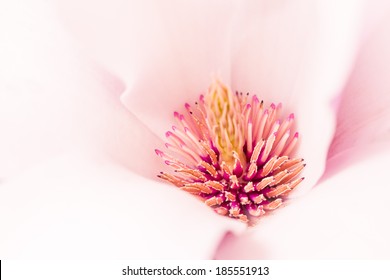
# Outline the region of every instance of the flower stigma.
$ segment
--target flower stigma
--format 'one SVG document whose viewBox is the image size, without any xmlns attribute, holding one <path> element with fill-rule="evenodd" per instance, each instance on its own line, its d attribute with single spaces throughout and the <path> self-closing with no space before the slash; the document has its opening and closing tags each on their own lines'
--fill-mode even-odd
<svg viewBox="0 0 390 280">
<path fill-rule="evenodd" d="M 292 133 L 292 127 L 295 115 L 291 114 L 281 122 L 279 117 L 282 106 L 273 104 L 266 108 L 256 95 L 251 96 L 237 92 L 233 94 L 229 88 L 217 80 L 209 88 L 207 94 L 199 96 L 199 101 L 193 106 L 186 104 L 184 113 L 174 112 L 174 117 L 177 122 L 177 126 L 173 126 L 171 131 L 166 132 L 166 137 L 168 141 L 165 145 L 168 150 L 172 151 L 172 155 L 156 149 L 156 154 L 162 158 L 167 165 L 173 169 L 174 173 L 160 172 L 158 177 L 167 181 L 185 191 L 197 196 L 207 205 L 213 208 L 215 212 L 252 224 L 262 215 L 281 206 L 290 192 L 299 185 L 304 178 L 299 175 L 305 166 L 302 158 L 294 157 L 294 152 L 299 136 L 298 132 Z"/>
</svg>

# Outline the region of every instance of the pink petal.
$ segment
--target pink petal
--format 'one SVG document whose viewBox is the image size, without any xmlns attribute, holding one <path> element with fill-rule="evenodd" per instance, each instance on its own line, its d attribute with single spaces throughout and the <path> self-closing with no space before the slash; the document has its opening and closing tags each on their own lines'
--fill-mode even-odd
<svg viewBox="0 0 390 280">
<path fill-rule="evenodd" d="M 298 130 L 300 134 L 300 141 L 299 155 L 305 158 L 307 165 L 304 173 L 305 181 L 295 190 L 295 195 L 304 193 L 312 187 L 323 173 L 328 148 L 333 136 L 335 121 L 335 108 L 333 102 L 342 89 L 352 64 L 360 38 L 360 14 L 362 7 L 355 2 L 345 1 L 336 5 L 331 1 L 310 1 L 303 0 L 294 2 L 284 1 L 269 2 L 263 1 L 254 1 L 240 11 L 244 20 L 237 30 L 241 31 L 235 43 L 232 67 L 233 86 L 244 91 L 256 93 L 263 99 L 269 102 L 282 102 L 287 114 L 293 112 L 296 117 Z"/>
<path fill-rule="evenodd" d="M 337 126 L 335 136 L 328 157 L 331 158 L 344 151 L 353 147 L 358 148 L 363 152 L 373 143 L 386 141 L 387 143 L 390 138 L 390 113 L 389 109 L 390 103 L 390 82 L 389 78 L 390 66 L 390 36 L 388 29 L 390 22 L 389 16 L 387 16 L 377 27 L 374 33 L 367 37 L 367 40 L 360 52 L 353 71 L 341 97 L 340 102 L 337 119 Z M 387 8 L 388 15 L 390 14 Z"/>
<path fill-rule="evenodd" d="M 320 184 L 308 194 L 270 216 L 263 219 L 257 227 L 240 236 L 226 238 L 217 254 L 217 258 L 250 259 L 264 258 L 269 259 L 320 259 L 337 258 L 347 259 L 390 258 L 390 243 L 388 239 L 390 232 L 390 225 L 388 217 L 390 210 L 390 192 L 388 184 L 388 177 L 387 164 L 390 159 L 389 143 L 385 144 L 373 146 L 368 151 L 372 156 L 357 157 L 354 149 L 339 155 L 332 159 L 330 163 L 348 160 L 352 163 L 341 172 L 335 174 L 327 180 Z"/>
<path fill-rule="evenodd" d="M 51 157 L 68 151 L 81 150 L 107 155 L 134 171 L 147 176 L 154 176 L 157 168 L 153 168 L 153 162 L 157 162 L 153 150 L 160 142 L 154 135 L 120 104 L 119 95 L 123 90 L 122 82 L 100 67 L 87 61 L 82 55 L 78 53 L 56 19 L 55 15 L 46 2 L 36 1 L 30 4 L 26 3 L 23 10 L 16 2 L 10 1 L 0 9 L 5 14 L 0 17 L 1 41 L 2 50 L 0 54 L 0 126 L 1 130 L 0 145 L 0 178 L 15 175 L 22 170 Z M 144 168 L 147 161 L 150 168 Z"/>
<path fill-rule="evenodd" d="M 184 258 L 199 259 L 210 258 L 226 231 L 241 231 L 245 228 L 244 224 L 216 214 L 202 203 L 191 196 L 172 187 L 146 179 L 128 171 L 119 165 L 111 163 L 105 157 L 66 155 L 58 158 L 28 171 L 18 178 L 4 182 L 0 187 L 0 249 L 2 257 L 11 258 L 66 259 L 175 259 Z"/>
<path fill-rule="evenodd" d="M 169 118 L 174 110 L 182 107 L 186 101 L 191 101 L 207 88 L 211 80 L 213 74 L 218 75 L 225 81 L 229 83 L 230 75 L 230 58 L 231 26 L 234 17 L 235 5 L 234 1 L 224 1 L 171 1 L 167 2 L 155 1 L 113 1 L 96 3 L 96 1 L 60 1 L 60 11 L 67 26 L 78 40 L 85 47 L 86 51 L 110 68 L 126 81 L 126 90 L 122 97 L 125 106 L 159 135 L 163 135 L 170 125 Z"/>
</svg>

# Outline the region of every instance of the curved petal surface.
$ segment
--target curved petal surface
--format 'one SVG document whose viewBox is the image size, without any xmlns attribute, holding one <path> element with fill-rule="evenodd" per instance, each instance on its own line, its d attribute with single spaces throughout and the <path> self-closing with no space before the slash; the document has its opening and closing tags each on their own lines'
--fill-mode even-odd
<svg viewBox="0 0 390 280">
<path fill-rule="evenodd" d="M 0 8 L 1 51 L 0 78 L 0 178 L 15 175 L 24 169 L 58 154 L 73 150 L 93 150 L 97 153 L 106 154 L 136 172 L 146 176 L 154 176 L 156 171 L 150 168 L 156 161 L 153 149 L 160 142 L 154 135 L 121 105 L 118 97 L 123 90 L 122 82 L 98 65 L 91 63 L 77 51 L 53 12 L 47 2 L 24 3 L 22 10 L 17 1 L 1 1 Z M 146 149 L 139 149 L 140 145 Z"/>
<path fill-rule="evenodd" d="M 358 59 L 340 100 L 340 104 L 337 119 L 337 126 L 334 139 L 329 151 L 328 157 L 332 158 L 348 149 L 360 147 L 363 153 L 369 146 L 378 142 L 384 142 L 388 143 L 390 139 L 390 113 L 389 109 L 390 103 L 390 82 L 388 76 L 390 69 L 390 36 L 388 30 L 390 23 L 390 9 L 387 9 L 388 14 L 376 28 L 374 32 L 370 35 L 359 53 Z"/>
<path fill-rule="evenodd" d="M 234 87 L 246 91 L 256 93 L 267 102 L 283 102 L 285 114 L 294 113 L 296 117 L 297 128 L 301 137 L 298 155 L 304 157 L 307 164 L 304 172 L 305 180 L 294 192 L 294 196 L 304 193 L 312 187 L 323 173 L 325 165 L 328 148 L 334 132 L 336 109 L 333 102 L 342 89 L 346 78 L 351 68 L 359 41 L 362 6 L 360 2 L 352 1 L 299 1 L 282 1 L 250 1 L 248 5 L 242 9 L 242 25 L 237 29 L 241 30 L 235 43 L 232 70 L 232 79 Z"/>
<path fill-rule="evenodd" d="M 196 259 L 211 258 L 218 243 L 228 230 L 241 231 L 245 228 L 244 224 L 220 216 L 191 196 L 172 187 L 149 180 L 134 174 L 116 164 L 111 163 L 107 158 L 88 155 L 81 156 L 73 154 L 60 157 L 26 172 L 20 177 L 3 182 L 0 186 L 0 220 L 2 227 L 0 234 L 0 250 L 2 258 L 79 259 Z"/>
<path fill-rule="evenodd" d="M 71 32 L 84 47 L 86 51 L 124 79 L 126 83 L 126 90 L 122 96 L 122 101 L 127 108 L 158 134 L 162 135 L 170 125 L 169 121 L 173 111 L 182 107 L 185 102 L 193 101 L 209 84 L 213 74 L 218 75 L 227 83 L 230 78 L 230 51 L 231 27 L 237 1 L 145 1 L 93 1 L 85 0 L 83 1 L 60 1 L 58 6 L 65 23 Z"/>
</svg>

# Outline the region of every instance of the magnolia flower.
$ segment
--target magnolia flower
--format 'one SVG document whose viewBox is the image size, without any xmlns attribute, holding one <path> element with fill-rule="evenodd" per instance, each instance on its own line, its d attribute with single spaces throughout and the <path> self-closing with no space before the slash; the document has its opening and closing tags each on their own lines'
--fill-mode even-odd
<svg viewBox="0 0 390 280">
<path fill-rule="evenodd" d="M 336 8 L 328 1 L 267 2 L 205 1 L 163 3 L 158 1 L 103 2 L 69 1 L 24 3 L 23 9 L 12 1 L 1 2 L 0 126 L 3 132 L 0 142 L 0 217 L 2 228 L 0 235 L 0 252 L 4 257 L 105 258 L 200 258 L 370 257 L 385 256 L 389 248 L 386 238 L 390 230 L 385 220 L 387 212 L 384 163 L 388 156 L 389 114 L 383 109 L 390 103 L 386 94 L 388 82 L 385 76 L 388 58 L 386 24 L 381 21 L 387 9 L 348 2 Z M 304 172 L 305 177 L 287 206 L 261 219 L 258 225 L 248 230 L 243 223 L 218 215 L 190 195 L 160 181 L 155 175 L 166 170 L 153 150 L 163 147 L 163 137 L 173 121 L 172 113 L 186 102 L 193 102 L 208 86 L 214 72 L 234 90 L 253 93 L 269 102 L 282 102 L 286 111 L 294 113 L 298 130 L 303 137 L 298 151 L 308 165 Z"/>
</svg>

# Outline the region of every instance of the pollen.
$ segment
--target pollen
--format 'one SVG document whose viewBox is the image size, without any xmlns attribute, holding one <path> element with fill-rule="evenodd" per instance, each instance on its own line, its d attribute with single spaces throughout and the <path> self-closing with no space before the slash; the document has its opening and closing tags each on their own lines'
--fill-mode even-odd
<svg viewBox="0 0 390 280">
<path fill-rule="evenodd" d="M 174 112 L 174 118 L 178 124 L 166 133 L 167 143 L 165 144 L 167 152 L 156 149 L 156 154 L 162 158 L 166 164 L 172 168 L 172 173 L 160 172 L 158 177 L 196 196 L 217 213 L 252 224 L 268 212 L 282 206 L 290 192 L 296 188 L 304 179 L 300 175 L 305 166 L 304 159 L 294 156 L 299 136 L 298 132 L 293 132 L 294 114 L 290 114 L 284 119 L 280 118 L 282 108 L 281 104 L 272 104 L 268 107 L 254 95 L 234 93 L 220 81 L 215 81 L 209 88 L 206 94 L 200 95 L 199 100 L 192 105 L 186 104 L 182 113 Z"/>
</svg>

